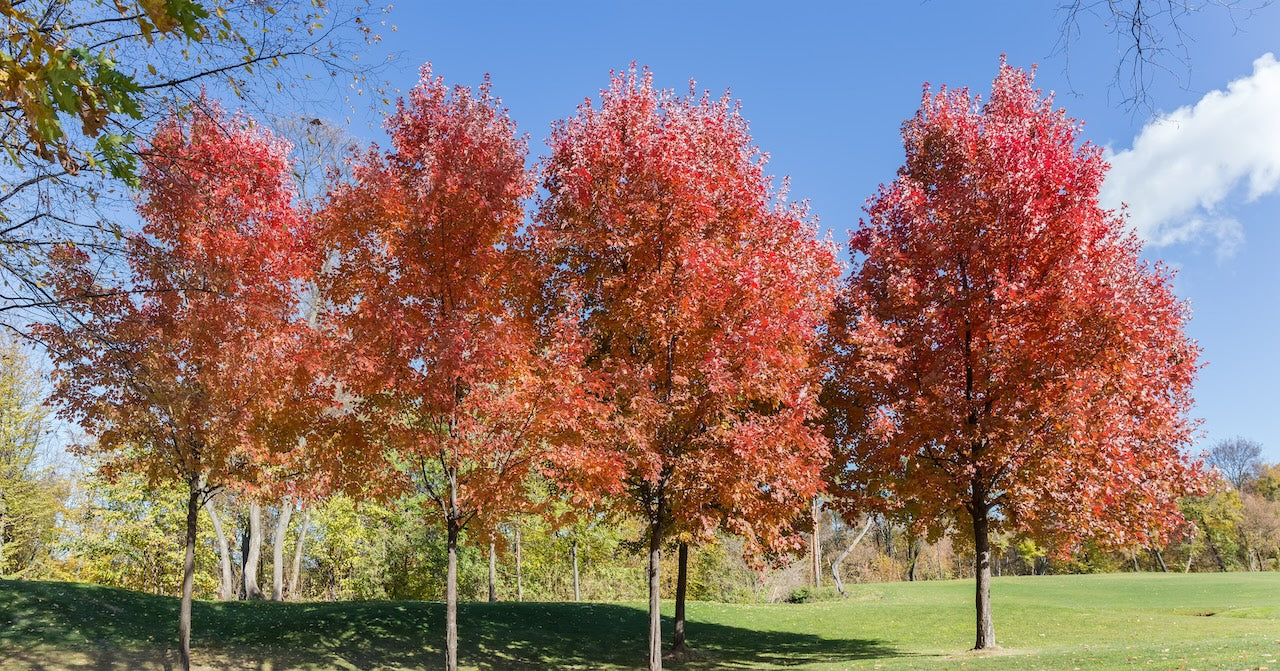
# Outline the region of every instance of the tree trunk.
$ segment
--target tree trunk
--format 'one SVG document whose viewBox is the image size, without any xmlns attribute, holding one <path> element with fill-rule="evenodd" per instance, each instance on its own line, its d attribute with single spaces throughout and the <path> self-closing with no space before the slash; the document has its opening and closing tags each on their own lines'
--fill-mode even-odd
<svg viewBox="0 0 1280 671">
<path fill-rule="evenodd" d="M 228 539 L 213 498 L 209 500 L 204 504 L 212 523 L 216 538 L 219 554 L 219 561 L 221 577 L 218 595 L 221 600 L 227 601 L 234 600 L 236 596 L 236 589 L 230 554 Z"/>
<path fill-rule="evenodd" d="M 491 541 L 489 548 L 488 586 L 488 600 L 491 604 L 497 602 L 496 583 L 496 544 Z"/>
<path fill-rule="evenodd" d="M 572 540 L 571 547 L 571 553 L 573 577 L 573 593 L 575 602 L 581 602 L 579 571 L 578 542 L 576 537 Z"/>
<path fill-rule="evenodd" d="M 446 634 L 445 657 L 446 671 L 457 671 L 458 667 L 457 595 L 457 539 L 459 531 L 454 520 L 448 520 L 447 543 L 448 558 L 446 594 Z"/>
<path fill-rule="evenodd" d="M 680 542 L 678 550 L 678 568 L 675 601 L 674 630 L 673 641 L 671 649 L 673 653 L 682 653 L 686 651 L 686 602 L 688 578 L 688 543 Z"/>
<path fill-rule="evenodd" d="M 1133 569 L 1135 573 L 1141 572 L 1140 567 L 1138 560 L 1137 552 L 1135 551 L 1132 556 L 1132 561 Z"/>
<path fill-rule="evenodd" d="M 914 582 L 916 579 L 916 573 L 920 550 L 920 541 L 916 539 L 910 539 L 908 543 L 909 564 L 907 577 L 909 582 Z"/>
<path fill-rule="evenodd" d="M 515 527 L 515 551 L 517 594 L 517 602 L 523 602 L 522 564 L 521 528 L 518 521 Z"/>
<path fill-rule="evenodd" d="M 5 533 L 5 529 L 7 525 L 7 506 L 5 492 L 0 491 L 0 577 L 4 576 L 4 556 L 5 546 L 4 541 Z"/>
<path fill-rule="evenodd" d="M 1168 567 L 1160 551 L 1152 545 L 1149 550 L 1156 560 L 1161 572 L 1165 573 L 1169 573 Z"/>
<path fill-rule="evenodd" d="M 983 650 L 997 647 L 990 602 L 991 555 L 989 533 L 989 511 L 984 507 L 975 505 L 972 515 L 975 550 L 975 583 L 976 627 L 975 650 Z"/>
<path fill-rule="evenodd" d="M 1213 540 L 1210 535 L 1206 532 L 1205 536 L 1207 544 L 1218 567 L 1220 572 L 1227 572 L 1227 568 L 1223 557 L 1217 545 Z"/>
<path fill-rule="evenodd" d="M 662 649 L 660 607 L 660 572 L 661 550 L 661 522 L 652 522 L 650 529 L 650 538 L 648 576 L 649 582 L 649 642 L 648 665 L 649 671 L 662 671 Z"/>
<path fill-rule="evenodd" d="M 840 567 L 842 563 L 847 557 L 856 547 L 870 529 L 872 525 L 872 519 L 869 515 L 867 520 L 860 532 L 850 544 L 833 559 L 831 566 L 831 571 L 834 583 L 838 591 L 842 597 L 846 595 L 840 575 Z"/>
<path fill-rule="evenodd" d="M 308 529 L 310 514 L 310 507 L 302 507 L 302 517 L 298 534 L 290 577 L 288 586 L 287 599 L 296 600 L 300 579 L 302 562 L 304 555 L 304 544 Z"/>
<path fill-rule="evenodd" d="M 245 561 L 243 574 L 244 592 L 245 598 L 251 600 L 261 600 L 264 595 L 260 587 L 258 579 L 262 543 L 261 508 L 260 504 L 252 503 L 249 508 L 248 548 L 245 552 Z"/>
<path fill-rule="evenodd" d="M 245 576 L 248 557 L 248 548 L 250 544 L 250 535 L 247 520 L 241 531 L 239 545 L 239 573 L 237 581 L 237 597 L 240 601 L 246 599 L 245 582 Z"/>
<path fill-rule="evenodd" d="M 811 535 L 811 558 L 812 564 L 811 568 L 812 578 L 812 583 L 814 588 L 819 588 L 821 580 L 821 533 L 820 529 L 821 521 L 821 503 L 819 498 L 815 497 L 813 501 L 812 510 L 813 531 Z"/>
<path fill-rule="evenodd" d="M 286 541 L 289 522 L 293 511 L 293 503 L 287 499 L 281 502 L 272 543 L 273 557 L 272 575 L 273 585 L 271 600 L 276 601 L 283 601 L 285 592 L 284 573 L 284 546 Z"/>
<path fill-rule="evenodd" d="M 190 485 L 186 526 L 183 576 L 179 620 L 180 654 L 180 668 L 184 671 L 191 671 L 191 617 L 194 583 L 195 555 L 201 492 L 194 482 Z"/>
</svg>

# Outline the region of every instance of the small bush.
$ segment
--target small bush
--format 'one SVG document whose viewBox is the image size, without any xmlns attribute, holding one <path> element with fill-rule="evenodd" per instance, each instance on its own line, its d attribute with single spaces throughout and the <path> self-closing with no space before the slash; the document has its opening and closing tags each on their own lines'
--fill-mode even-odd
<svg viewBox="0 0 1280 671">
<path fill-rule="evenodd" d="M 806 587 L 800 587 L 793 590 L 785 601 L 789 603 L 806 603 L 838 600 L 842 598 L 838 591 L 833 587 L 824 587 L 820 588 Z"/>
</svg>

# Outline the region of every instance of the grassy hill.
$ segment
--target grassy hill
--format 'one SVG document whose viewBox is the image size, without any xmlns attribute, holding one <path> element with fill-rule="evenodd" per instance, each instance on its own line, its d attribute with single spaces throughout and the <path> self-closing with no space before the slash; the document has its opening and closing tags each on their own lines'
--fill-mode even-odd
<svg viewBox="0 0 1280 671">
<path fill-rule="evenodd" d="M 847 600 L 797 605 L 689 604 L 689 636 L 697 655 L 677 668 L 928 669 L 1268 669 L 1280 671 L 1280 574 L 1135 574 L 998 578 L 992 583 L 999 652 L 983 654 L 966 652 L 972 641 L 972 582 L 962 581 L 854 585 Z M 197 662 L 205 668 L 290 669 L 438 668 L 443 614 L 441 604 L 410 602 L 309 603 L 305 604 L 197 602 L 194 613 L 194 645 Z M 0 669 L 163 669 L 175 663 L 176 599 L 82 584 L 0 581 Z M 549 668 L 637 668 L 645 655 L 646 616 L 640 604 L 466 603 L 459 609 L 462 666 L 485 670 Z"/>
</svg>

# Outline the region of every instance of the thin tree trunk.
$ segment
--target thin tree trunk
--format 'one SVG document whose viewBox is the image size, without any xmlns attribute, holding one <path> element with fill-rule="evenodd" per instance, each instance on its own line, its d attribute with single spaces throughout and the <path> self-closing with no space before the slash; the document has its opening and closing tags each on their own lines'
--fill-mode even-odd
<svg viewBox="0 0 1280 671">
<path fill-rule="evenodd" d="M 996 647 L 996 641 L 990 601 L 991 558 L 988 510 L 977 504 L 972 512 L 975 549 L 975 583 L 976 627 L 975 650 L 982 650 Z"/>
<path fill-rule="evenodd" d="M 813 531 L 811 535 L 811 558 L 812 564 L 811 569 L 813 585 L 814 588 L 819 588 L 821 581 L 821 533 L 820 529 L 821 521 L 821 503 L 819 498 L 815 497 L 813 501 L 812 510 Z"/>
<path fill-rule="evenodd" d="M 249 519 L 248 542 L 243 575 L 245 599 L 256 600 L 262 599 L 264 595 L 259 585 L 258 576 L 260 564 L 262 539 L 261 516 L 261 506 L 257 503 L 252 503 L 249 508 Z"/>
<path fill-rule="evenodd" d="M 308 530 L 310 514 L 310 507 L 302 507 L 302 517 L 298 534 L 290 577 L 288 586 L 287 599 L 296 600 L 300 579 L 302 561 L 304 556 L 304 543 Z"/>
<path fill-rule="evenodd" d="M 674 630 L 673 641 L 671 649 L 673 653 L 682 653 L 686 651 L 686 602 L 688 578 L 688 543 L 680 542 L 678 548 L 678 568 L 675 601 Z"/>
<path fill-rule="evenodd" d="M 4 555 L 5 547 L 4 540 L 7 523 L 7 505 L 4 491 L 0 491 L 0 577 L 4 576 Z"/>
<path fill-rule="evenodd" d="M 457 595 L 457 544 L 458 530 L 454 521 L 449 519 L 447 534 L 448 565 L 447 572 L 446 601 L 446 638 L 445 655 L 446 671 L 457 671 L 458 667 Z"/>
<path fill-rule="evenodd" d="M 180 654 L 180 663 L 182 671 L 191 671 L 191 617 L 194 583 L 195 555 L 201 492 L 194 481 L 190 485 L 186 526 L 183 576 L 179 620 Z"/>
<path fill-rule="evenodd" d="M 576 537 L 571 541 L 571 552 L 573 576 L 573 593 L 575 602 L 581 602 L 579 571 L 578 542 Z"/>
<path fill-rule="evenodd" d="M 497 602 L 496 583 L 496 544 L 491 541 L 489 548 L 488 587 L 488 600 L 491 604 Z"/>
<path fill-rule="evenodd" d="M 1135 551 L 1132 556 L 1132 563 L 1133 569 L 1135 573 L 1141 572 L 1140 567 L 1138 560 L 1137 552 Z"/>
<path fill-rule="evenodd" d="M 230 554 L 228 539 L 213 498 L 205 502 L 206 509 L 214 530 L 219 553 L 219 561 L 221 577 L 218 595 L 221 600 L 227 601 L 234 600 L 236 596 L 236 590 Z"/>
<path fill-rule="evenodd" d="M 1212 539 L 1210 535 L 1206 532 L 1205 536 L 1208 546 L 1220 572 L 1226 572 L 1227 568 L 1223 557 L 1216 543 Z"/>
<path fill-rule="evenodd" d="M 517 593 L 517 602 L 523 602 L 522 564 L 521 528 L 518 519 L 515 528 L 515 550 Z"/>
<path fill-rule="evenodd" d="M 1159 567 L 1162 572 L 1167 573 L 1169 572 L 1168 567 L 1160 551 L 1153 546 L 1148 548 L 1157 561 Z"/>
<path fill-rule="evenodd" d="M 913 582 L 916 580 L 916 572 L 920 550 L 920 540 L 912 538 L 908 544 L 909 561 L 908 574 L 908 581 Z"/>
<path fill-rule="evenodd" d="M 284 573 L 284 546 L 286 541 L 289 522 L 293 511 L 293 503 L 287 499 L 281 502 L 272 543 L 273 557 L 272 575 L 273 581 L 273 586 L 271 598 L 274 601 L 283 601 L 285 592 Z"/>
<path fill-rule="evenodd" d="M 250 545 L 250 534 L 246 518 L 245 525 L 242 529 L 240 536 L 239 547 L 239 554 L 240 558 L 239 567 L 240 569 L 237 582 L 237 598 L 244 601 L 247 597 L 245 586 L 245 579 L 248 556 L 248 549 Z"/>
<path fill-rule="evenodd" d="M 649 564 L 648 568 L 649 590 L 649 644 L 648 665 L 649 671 L 662 671 L 662 649 L 660 607 L 660 572 L 661 550 L 661 522 L 652 522 L 650 531 Z"/>
<path fill-rule="evenodd" d="M 872 519 L 869 515 L 867 520 L 860 532 L 850 544 L 833 559 L 831 566 L 831 571 L 834 583 L 838 591 L 842 596 L 846 595 L 840 575 L 840 567 L 842 563 L 847 557 L 856 547 L 870 529 L 872 525 Z"/>
</svg>

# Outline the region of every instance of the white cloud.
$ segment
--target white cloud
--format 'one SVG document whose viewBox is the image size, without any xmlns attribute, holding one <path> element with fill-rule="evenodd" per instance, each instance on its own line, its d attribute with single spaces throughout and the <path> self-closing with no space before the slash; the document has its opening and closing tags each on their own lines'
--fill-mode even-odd
<svg viewBox="0 0 1280 671">
<path fill-rule="evenodd" d="M 1210 92 L 1192 107 L 1183 107 L 1143 127 L 1130 149 L 1107 154 L 1112 167 L 1101 192 L 1103 207 L 1118 208 L 1122 202 L 1129 204 L 1129 221 L 1141 237 L 1156 246 L 1214 241 L 1220 257 L 1230 256 L 1244 241 L 1240 223 L 1223 211 L 1243 183 L 1247 182 L 1244 199 L 1251 202 L 1280 188 L 1280 64 L 1270 52 L 1255 61 L 1253 74 L 1231 82 L 1226 89 Z"/>
</svg>

